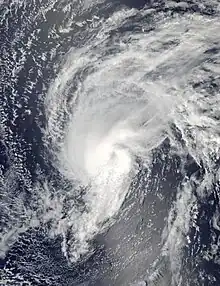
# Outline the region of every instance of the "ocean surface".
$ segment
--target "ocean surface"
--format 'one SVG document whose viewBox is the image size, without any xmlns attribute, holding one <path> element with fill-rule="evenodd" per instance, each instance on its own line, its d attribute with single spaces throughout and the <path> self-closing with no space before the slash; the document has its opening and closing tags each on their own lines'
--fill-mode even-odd
<svg viewBox="0 0 220 286">
<path fill-rule="evenodd" d="M 177 1 L 111 0 L 0 0 L 0 222 L 0 285 L 13 286 L 160 286 L 220 286 L 220 281 L 220 105 L 220 1 Z"/>
</svg>

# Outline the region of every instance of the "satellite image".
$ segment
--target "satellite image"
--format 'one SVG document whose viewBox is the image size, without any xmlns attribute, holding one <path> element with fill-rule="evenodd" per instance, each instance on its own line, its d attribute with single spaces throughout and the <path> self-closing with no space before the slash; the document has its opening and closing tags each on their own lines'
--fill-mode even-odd
<svg viewBox="0 0 220 286">
<path fill-rule="evenodd" d="M 0 266 L 0 286 L 220 286 L 220 45 L 220 0 L 167 1 L 160 0 L 0 0 Z"/>
</svg>

